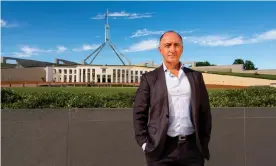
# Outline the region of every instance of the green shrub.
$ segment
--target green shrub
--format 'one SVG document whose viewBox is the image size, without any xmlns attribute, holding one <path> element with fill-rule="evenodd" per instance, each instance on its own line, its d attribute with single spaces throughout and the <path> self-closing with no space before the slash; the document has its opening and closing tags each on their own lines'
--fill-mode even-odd
<svg viewBox="0 0 276 166">
<path fill-rule="evenodd" d="M 22 99 L 20 94 L 15 92 L 14 90 L 7 88 L 1 88 L 1 101 L 2 105 L 4 103 L 13 103 L 18 101 Z"/>
<path fill-rule="evenodd" d="M 51 108 L 132 108 L 133 100 L 135 96 L 135 92 L 121 92 L 113 94 L 103 93 L 76 93 L 53 91 L 46 92 L 20 93 L 16 93 L 9 89 L 3 89 L 2 87 L 1 92 L 1 107 L 4 108 L 20 109 Z M 276 107 L 276 88 L 270 87 L 252 87 L 245 89 L 238 89 L 213 92 L 209 94 L 210 102 L 211 107 Z"/>
<path fill-rule="evenodd" d="M 275 107 L 276 105 L 276 88 L 272 87 L 250 87 L 246 89 L 240 89 L 228 90 L 212 93 L 209 95 L 211 107 Z"/>
</svg>

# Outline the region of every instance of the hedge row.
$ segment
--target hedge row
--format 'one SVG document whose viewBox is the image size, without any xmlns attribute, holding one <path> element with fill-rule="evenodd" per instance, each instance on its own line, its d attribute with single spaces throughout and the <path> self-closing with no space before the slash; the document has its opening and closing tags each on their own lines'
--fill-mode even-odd
<svg viewBox="0 0 276 166">
<path fill-rule="evenodd" d="M 251 88 L 244 89 L 240 89 L 221 91 L 213 93 L 210 94 L 210 101 L 211 107 L 276 107 L 276 88 L 272 87 L 249 87 Z"/>
<path fill-rule="evenodd" d="M 1 108 L 25 109 L 28 108 L 32 109 L 37 108 L 103 108 L 131 108 L 132 106 L 135 93 L 130 92 L 118 93 L 114 94 L 82 93 L 58 92 L 45 92 L 25 93 L 21 93 L 15 92 L 10 89 L 5 89 L 1 88 Z M 220 91 L 218 92 L 213 92 L 209 94 L 210 102 L 211 107 L 276 107 L 276 88 L 270 87 L 251 87 L 253 88 Z"/>
</svg>

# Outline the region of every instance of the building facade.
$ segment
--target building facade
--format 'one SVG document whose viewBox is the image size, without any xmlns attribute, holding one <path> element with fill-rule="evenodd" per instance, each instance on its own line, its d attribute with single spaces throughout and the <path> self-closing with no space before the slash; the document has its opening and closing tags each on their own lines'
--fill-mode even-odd
<svg viewBox="0 0 276 166">
<path fill-rule="evenodd" d="M 97 66 L 93 65 L 79 65 L 75 66 L 49 66 L 45 68 L 46 72 L 46 81 L 49 82 L 75 82 L 98 83 L 139 83 L 142 75 L 143 74 L 147 72 L 151 71 L 155 69 L 155 67 L 135 66 L 127 66 L 117 65 L 119 66 L 113 65 L 112 66 L 106 65 Z"/>
</svg>

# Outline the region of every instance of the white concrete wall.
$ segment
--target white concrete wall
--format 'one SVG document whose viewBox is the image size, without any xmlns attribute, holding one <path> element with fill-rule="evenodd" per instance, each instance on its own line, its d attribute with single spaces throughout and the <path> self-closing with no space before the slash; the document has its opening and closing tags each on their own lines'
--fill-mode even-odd
<svg viewBox="0 0 276 166">
<path fill-rule="evenodd" d="M 52 82 L 53 80 L 53 67 L 48 66 L 45 68 L 46 74 L 46 82 Z"/>
<path fill-rule="evenodd" d="M 106 78 L 105 82 L 108 82 L 108 75 L 111 75 L 110 79 L 111 83 L 131 83 L 131 80 L 133 80 L 133 83 L 140 83 L 140 78 L 143 73 L 151 71 L 156 68 L 151 68 L 135 66 L 96 66 L 84 65 L 80 65 L 75 67 L 53 67 L 57 72 L 53 77 L 57 78 L 56 82 L 69 82 L 68 78 L 71 76 L 72 78 L 71 82 L 91 82 L 100 83 L 104 81 L 103 78 L 105 74 Z M 235 76 L 219 75 L 213 74 L 203 73 L 204 79 L 206 84 L 230 85 L 244 86 L 261 85 L 269 85 L 272 83 L 276 83 L 276 80 L 269 80 L 253 78 L 239 77 Z M 62 70 L 62 73 L 60 75 L 57 70 Z M 122 75 L 124 69 L 125 75 L 123 79 Z M 128 78 L 125 71 L 129 71 Z M 115 70 L 115 78 L 113 75 L 113 70 Z M 72 70 L 72 74 L 68 74 L 70 70 Z M 99 81 L 97 78 L 98 74 L 100 79 Z M 92 72 L 93 68 L 95 71 L 95 73 Z M 107 70 L 103 73 L 103 69 Z M 117 75 L 119 71 L 120 76 Z M 92 75 L 92 74 L 94 74 L 94 79 Z M 133 75 L 130 73 L 133 72 Z M 76 80 L 73 78 L 76 77 Z M 74 72 L 76 69 L 76 73 Z M 66 70 L 66 75 L 65 73 Z"/>
<path fill-rule="evenodd" d="M 191 69 L 202 71 L 213 71 L 224 72 L 228 72 L 245 73 L 252 73 L 265 74 L 276 75 L 276 69 L 270 69 L 254 70 L 243 70 L 243 65 L 239 64 L 236 64 L 232 65 L 228 65 L 212 66 L 200 66 L 194 67 Z"/>
<path fill-rule="evenodd" d="M 276 69 L 264 69 L 262 70 L 252 70 L 238 71 L 236 72 L 243 73 L 254 73 L 263 74 L 276 75 Z"/>
<path fill-rule="evenodd" d="M 155 68 L 140 67 L 134 66 L 99 66 L 83 65 L 79 65 L 81 66 L 71 67 L 71 66 L 66 68 L 64 67 L 55 67 L 52 69 L 57 71 L 55 75 L 54 73 L 54 78 L 56 78 L 56 82 L 96 82 L 96 83 L 100 82 L 123 83 L 131 83 L 131 80 L 133 80 L 133 83 L 139 83 L 141 77 L 143 73 L 148 72 L 155 69 Z M 71 70 L 76 70 L 76 74 L 74 73 L 70 74 L 69 71 Z M 73 78 L 72 81 L 68 80 L 69 76 Z M 115 75 L 113 74 L 113 70 L 115 70 Z M 61 70 L 61 73 L 59 73 L 59 70 Z M 74 80 L 74 77 L 76 77 L 76 80 Z M 123 78 L 123 74 L 124 72 L 124 76 Z M 133 74 L 130 73 L 133 72 Z M 95 72 L 92 71 L 94 70 Z M 127 74 L 128 71 L 128 76 Z"/>
<path fill-rule="evenodd" d="M 198 66 L 191 68 L 195 70 L 206 71 L 215 71 L 230 72 L 232 71 L 233 72 L 243 71 L 243 65 L 241 64 L 236 64 L 232 65 L 227 65 L 211 66 Z"/>
</svg>

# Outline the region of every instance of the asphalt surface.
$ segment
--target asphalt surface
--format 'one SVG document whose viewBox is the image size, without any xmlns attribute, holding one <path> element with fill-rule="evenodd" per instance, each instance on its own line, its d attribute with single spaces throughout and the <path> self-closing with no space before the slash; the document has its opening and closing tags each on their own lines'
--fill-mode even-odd
<svg viewBox="0 0 276 166">
<path fill-rule="evenodd" d="M 109 166 L 146 166 L 143 152 L 134 139 L 134 135 L 132 125 L 132 114 L 131 109 L 60 109 L 56 110 L 46 109 L 40 110 L 2 110 L 2 138 L 1 151 L 2 166 Z M 206 166 L 271 166 L 276 164 L 275 150 L 276 148 L 276 134 L 275 130 L 276 122 L 276 108 L 216 108 L 212 110 L 213 122 L 212 136 L 210 146 L 211 160 L 206 162 Z"/>
</svg>

